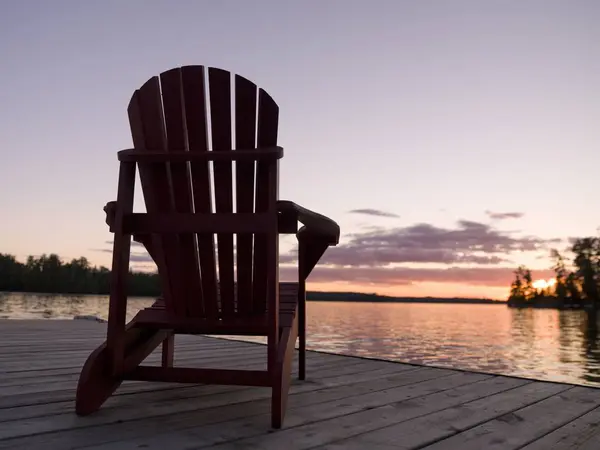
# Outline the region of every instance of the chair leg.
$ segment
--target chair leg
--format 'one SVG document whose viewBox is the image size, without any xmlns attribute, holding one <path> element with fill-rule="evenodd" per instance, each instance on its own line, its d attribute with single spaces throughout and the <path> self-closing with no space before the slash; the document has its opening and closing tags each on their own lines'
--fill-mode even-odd
<svg viewBox="0 0 600 450">
<path fill-rule="evenodd" d="M 116 376 L 112 375 L 111 364 L 113 358 L 106 341 L 90 354 L 81 371 L 77 387 L 75 408 L 78 415 L 88 415 L 98 410 L 120 385 L 123 379 L 122 375 Z M 160 331 L 146 330 L 136 327 L 131 323 L 126 326 L 123 342 L 126 358 L 124 365 L 130 370 L 136 367 L 163 342 L 168 339 L 167 333 Z"/>
<path fill-rule="evenodd" d="M 271 410 L 272 414 L 271 423 L 272 428 L 279 429 L 282 427 L 284 415 L 285 415 L 285 407 L 287 392 L 284 392 L 281 373 L 279 373 L 276 378 L 276 381 L 272 389 L 272 401 Z"/>
<path fill-rule="evenodd" d="M 303 323 L 301 326 L 299 323 L 299 354 L 298 352 L 299 358 L 299 371 L 298 376 L 299 380 L 306 380 L 306 331 Z"/>
<path fill-rule="evenodd" d="M 90 414 L 98 410 L 102 405 L 114 392 L 120 385 L 122 381 L 119 377 L 113 377 L 110 373 L 111 356 L 106 346 L 105 342 L 99 347 L 93 351 L 86 361 L 82 369 L 77 386 L 75 408 L 78 415 L 82 416 Z"/>
<path fill-rule="evenodd" d="M 166 368 L 173 367 L 174 353 L 174 334 L 170 334 L 162 343 L 162 367 Z"/>
<path fill-rule="evenodd" d="M 272 390 L 272 427 L 278 429 L 282 427 L 286 409 L 291 379 L 292 363 L 295 350 L 295 345 L 298 334 L 298 318 L 296 317 L 293 322 L 292 326 L 288 328 L 284 328 L 281 339 L 279 343 L 278 356 L 278 362 Z"/>
<path fill-rule="evenodd" d="M 299 298 L 297 315 L 298 313 L 298 326 L 299 348 L 299 365 L 298 376 L 299 380 L 305 380 L 306 376 L 306 305 L 305 294 L 302 294 Z M 304 289 L 302 289 L 302 293 L 304 293 Z"/>
</svg>

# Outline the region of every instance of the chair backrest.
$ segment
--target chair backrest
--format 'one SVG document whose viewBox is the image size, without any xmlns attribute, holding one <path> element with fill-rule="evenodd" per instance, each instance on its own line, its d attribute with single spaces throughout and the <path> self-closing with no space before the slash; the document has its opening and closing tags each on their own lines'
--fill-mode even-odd
<svg viewBox="0 0 600 450">
<path fill-rule="evenodd" d="M 129 119 L 135 148 L 153 151 L 233 151 L 271 147 L 277 144 L 279 107 L 267 93 L 245 78 L 220 69 L 197 66 L 186 66 L 167 71 L 149 80 L 134 93 L 128 108 Z M 222 233 L 201 233 L 203 234 L 154 235 L 153 244 L 167 308 L 181 316 L 215 318 L 265 314 L 267 306 L 268 237 L 262 234 L 239 234 L 235 235 Z M 277 186 L 270 186 L 265 162 L 243 161 L 231 162 L 221 161 L 211 162 L 175 163 L 160 165 L 139 165 L 140 178 L 147 211 L 161 213 L 174 211 L 185 213 L 254 213 L 265 212 L 272 196 L 277 196 Z"/>
</svg>

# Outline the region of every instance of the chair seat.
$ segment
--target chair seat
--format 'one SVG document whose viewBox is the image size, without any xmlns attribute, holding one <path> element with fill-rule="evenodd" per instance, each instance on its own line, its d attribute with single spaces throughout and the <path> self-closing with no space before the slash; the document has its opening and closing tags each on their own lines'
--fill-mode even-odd
<svg viewBox="0 0 600 450">
<path fill-rule="evenodd" d="M 230 317 L 212 318 L 183 316 L 165 309 L 165 301 L 159 298 L 151 307 L 143 309 L 136 314 L 132 321 L 137 327 L 171 330 L 177 333 L 192 334 L 216 334 L 264 336 L 268 335 L 268 314 L 244 315 L 235 315 Z M 280 329 L 291 327 L 297 311 L 298 299 L 298 283 L 279 283 L 279 295 L 280 303 L 279 307 Z"/>
</svg>

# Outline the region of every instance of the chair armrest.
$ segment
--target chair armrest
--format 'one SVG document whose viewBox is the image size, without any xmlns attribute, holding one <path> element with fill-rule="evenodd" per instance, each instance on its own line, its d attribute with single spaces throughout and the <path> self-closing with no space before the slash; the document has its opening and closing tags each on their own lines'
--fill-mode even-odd
<svg viewBox="0 0 600 450">
<path fill-rule="evenodd" d="M 105 223 L 109 226 L 109 230 L 112 232 L 114 231 L 113 228 L 114 223 L 116 214 L 116 206 L 117 202 L 115 201 L 111 201 L 106 204 L 103 208 L 103 209 L 106 214 Z"/>
<path fill-rule="evenodd" d="M 290 201 L 282 200 L 278 202 L 278 209 L 280 213 L 293 217 L 304 225 L 298 232 L 298 237 L 307 236 L 312 236 L 324 239 L 331 245 L 336 245 L 339 243 L 340 229 L 339 225 L 331 219 L 327 217 L 305 208 Z M 106 214 L 105 222 L 109 227 L 112 233 L 116 212 L 116 201 L 111 201 L 106 204 L 103 209 Z"/>
<path fill-rule="evenodd" d="M 283 214 L 295 217 L 297 221 L 301 222 L 304 226 L 297 233 L 298 238 L 302 239 L 306 237 L 314 237 L 325 241 L 330 245 L 336 246 L 339 242 L 340 232 L 340 226 L 332 219 L 305 208 L 291 201 L 280 200 L 277 204 L 279 212 Z"/>
<path fill-rule="evenodd" d="M 336 246 L 339 242 L 340 232 L 340 228 L 338 224 L 329 218 L 289 201 L 278 201 L 278 210 L 283 215 L 301 222 L 303 225 L 298 232 L 297 236 L 300 243 L 300 251 L 302 263 L 300 269 L 302 279 L 306 279 L 321 257 L 329 246 Z M 116 201 L 110 201 L 103 207 L 106 214 L 106 222 L 109 226 L 112 233 L 116 212 Z M 149 253 L 154 259 L 151 237 L 151 235 L 134 235 L 132 239 L 144 245 Z"/>
<path fill-rule="evenodd" d="M 152 241 L 152 236 L 149 234 L 133 234 L 133 240 L 143 245 L 152 258 L 156 261 L 155 254 Z M 105 221 L 109 227 L 110 232 L 114 232 L 113 227 L 115 219 L 116 213 L 116 201 L 111 201 L 106 204 L 103 209 L 105 211 L 106 215 Z"/>
</svg>

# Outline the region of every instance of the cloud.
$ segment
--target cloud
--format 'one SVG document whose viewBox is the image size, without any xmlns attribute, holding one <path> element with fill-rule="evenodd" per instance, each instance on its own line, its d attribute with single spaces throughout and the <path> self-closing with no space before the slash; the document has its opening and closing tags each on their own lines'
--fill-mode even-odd
<svg viewBox="0 0 600 450">
<path fill-rule="evenodd" d="M 498 220 L 511 219 L 518 219 L 523 217 L 525 213 L 519 212 L 506 212 L 502 213 L 498 212 L 494 212 L 487 210 L 484 212 L 492 219 Z"/>
<path fill-rule="evenodd" d="M 309 282 L 326 283 L 338 282 L 343 283 L 385 286 L 405 286 L 420 283 L 451 283 L 480 286 L 501 287 L 508 287 L 514 278 L 513 269 L 505 267 L 480 267 L 470 268 L 460 267 L 438 268 L 418 268 L 404 267 L 388 268 L 366 267 L 337 267 L 317 266 L 308 278 Z M 281 280 L 294 280 L 297 274 L 293 267 L 281 267 L 280 272 Z M 537 270 L 532 272 L 535 278 L 549 279 L 555 274 L 550 270 Z"/>
<path fill-rule="evenodd" d="M 508 287 L 513 278 L 513 271 L 516 264 L 509 260 L 514 253 L 529 252 L 535 257 L 540 251 L 547 251 L 550 246 L 563 240 L 522 235 L 518 232 L 501 230 L 493 225 L 461 219 L 454 226 L 442 227 L 425 222 L 404 227 L 383 227 L 364 229 L 345 236 L 346 242 L 328 250 L 309 278 L 310 282 L 331 283 L 337 282 L 358 285 L 399 286 L 428 282 L 439 283 L 453 283 L 467 285 Z M 293 280 L 297 278 L 297 268 L 291 264 L 297 261 L 297 253 L 292 252 L 279 255 L 281 280 Z M 144 252 L 135 251 L 131 257 L 132 264 L 140 265 L 152 263 L 151 258 Z M 534 278 L 551 278 L 552 271 L 534 271 Z M 111 252 L 113 249 L 102 249 L 97 251 Z"/>
<path fill-rule="evenodd" d="M 322 264 L 346 267 L 375 267 L 380 268 L 396 264 L 417 263 L 495 265 L 511 262 L 506 257 L 515 252 L 530 252 L 547 249 L 549 244 L 557 241 L 528 236 L 520 237 L 511 232 L 501 231 L 486 224 L 464 220 L 457 222 L 457 228 L 444 228 L 425 223 L 409 226 L 365 231 L 350 235 L 349 242 L 328 250 L 321 260 Z M 282 256 L 282 262 L 292 262 L 297 258 L 294 253 Z"/>
<path fill-rule="evenodd" d="M 131 242 L 131 247 L 140 249 L 140 252 L 131 251 L 130 256 L 130 263 L 154 263 L 153 259 L 150 256 L 145 250 L 143 244 L 137 242 L 132 239 Z M 108 240 L 104 243 L 110 246 L 110 248 L 102 249 L 92 249 L 90 250 L 110 253 L 114 250 L 112 248 L 113 244 L 113 240 Z"/>
<path fill-rule="evenodd" d="M 147 262 L 151 263 L 155 262 L 153 260 L 148 253 L 144 252 L 136 253 L 138 252 L 131 252 L 130 255 L 130 261 L 133 262 Z M 112 248 L 108 249 L 99 249 L 95 248 L 93 249 L 89 249 L 92 251 L 108 253 L 112 253 L 113 252 Z"/>
<path fill-rule="evenodd" d="M 394 213 L 384 211 L 375 209 L 371 209 L 367 208 L 365 209 L 354 209 L 349 211 L 349 213 L 355 214 L 359 214 L 391 218 L 399 218 L 400 216 Z"/>
<path fill-rule="evenodd" d="M 131 246 L 134 247 L 145 247 L 141 243 L 131 240 Z M 105 241 L 105 244 L 110 245 L 112 248 L 113 244 L 113 241 L 111 240 L 107 240 L 109 241 Z M 112 251 L 112 250 L 113 249 L 109 250 Z"/>
<path fill-rule="evenodd" d="M 131 253 L 130 256 L 130 261 L 133 262 L 143 262 L 154 263 L 154 261 L 150 256 L 149 254 L 137 253 Z"/>
<path fill-rule="evenodd" d="M 141 263 L 131 263 L 130 266 L 131 270 L 139 272 L 143 272 L 156 273 L 157 269 L 156 265 L 145 262 Z"/>
</svg>

